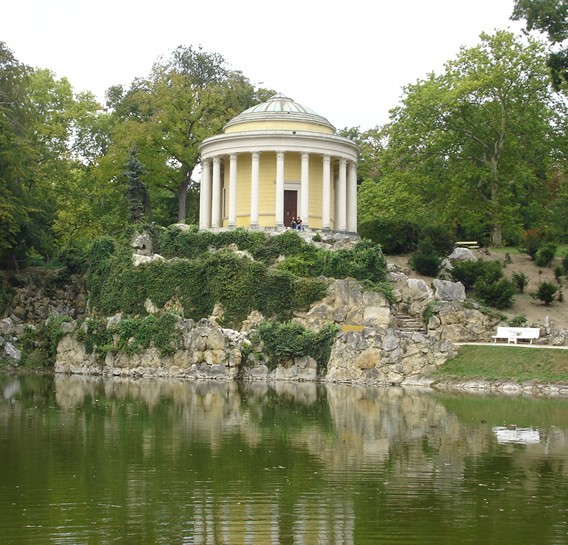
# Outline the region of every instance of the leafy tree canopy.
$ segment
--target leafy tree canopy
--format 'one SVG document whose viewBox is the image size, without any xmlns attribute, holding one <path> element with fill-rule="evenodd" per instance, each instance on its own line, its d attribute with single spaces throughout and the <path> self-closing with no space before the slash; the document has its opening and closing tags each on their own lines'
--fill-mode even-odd
<svg viewBox="0 0 568 545">
<path fill-rule="evenodd" d="M 553 79 L 555 87 L 559 89 L 563 83 L 568 82 L 568 48 L 562 45 L 568 38 L 568 0 L 515 0 L 514 9 L 511 19 L 516 20 L 524 19 L 526 23 L 526 31 L 536 30 L 547 34 L 549 40 L 553 46 L 549 56 L 548 63 Z"/>
<path fill-rule="evenodd" d="M 481 44 L 472 49 L 462 49 L 456 59 L 447 63 L 442 75 L 430 74 L 427 78 L 405 88 L 401 105 L 392 111 L 390 124 L 386 129 L 389 140 L 381 159 L 382 176 L 379 183 L 365 182 L 360 193 L 360 218 L 369 221 L 373 216 L 388 217 L 409 213 L 409 218 L 438 219 L 446 224 L 471 230 L 485 225 L 490 232 L 492 244 L 501 245 L 503 229 L 521 228 L 523 219 L 520 210 L 528 209 L 532 203 L 545 198 L 558 120 L 565 118 L 565 105 L 553 94 L 547 69 L 543 44 L 531 39 L 524 43 L 509 32 L 499 31 L 493 35 L 481 34 Z"/>
<path fill-rule="evenodd" d="M 118 167 L 123 164 L 130 148 L 135 144 L 148 173 L 147 180 L 156 195 L 164 191 L 175 197 L 177 204 L 177 218 L 168 218 L 167 223 L 186 220 L 188 191 L 197 200 L 196 188 L 191 176 L 200 161 L 198 146 L 206 138 L 220 132 L 227 121 L 245 109 L 267 98 L 271 93 L 261 89 L 257 90 L 242 73 L 230 70 L 221 54 L 206 52 L 199 48 L 179 46 L 170 56 L 155 63 L 149 77 L 135 80 L 127 92 L 121 86 L 109 89 L 109 105 L 113 108 L 117 123 L 110 152 L 106 160 L 107 176 L 118 175 Z"/>
</svg>

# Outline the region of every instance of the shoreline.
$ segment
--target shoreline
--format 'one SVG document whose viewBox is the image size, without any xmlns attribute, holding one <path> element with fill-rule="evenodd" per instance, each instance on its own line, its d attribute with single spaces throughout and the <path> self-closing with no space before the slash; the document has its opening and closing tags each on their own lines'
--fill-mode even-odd
<svg viewBox="0 0 568 545">
<path fill-rule="evenodd" d="M 465 393 L 476 394 L 525 395 L 540 397 L 568 397 L 568 381 L 558 381 L 528 380 L 515 382 L 510 379 L 492 379 L 453 377 L 441 377 L 424 376 L 420 377 L 412 377 L 404 381 L 400 386 L 415 388 L 426 388 L 433 391 Z"/>
<path fill-rule="evenodd" d="M 0 374 L 7 375 L 46 375 L 76 377 L 87 377 L 105 379 L 148 380 L 153 381 L 158 380 L 188 382 L 202 381 L 207 382 L 273 382 L 331 384 L 358 387 L 400 387 L 406 389 L 413 389 L 428 390 L 432 392 L 479 394 L 480 395 L 495 394 L 509 396 L 528 395 L 538 397 L 568 397 L 568 381 L 547 381 L 535 379 L 515 382 L 511 379 L 491 379 L 454 377 L 420 376 L 409 377 L 400 383 L 384 383 L 365 381 L 330 380 L 324 377 L 312 380 L 299 380 L 276 378 L 261 379 L 239 378 L 234 379 L 202 377 L 188 378 L 172 376 L 119 376 L 111 374 L 69 373 L 62 373 L 46 369 L 25 369 L 14 367 L 5 367 L 0 369 Z"/>
</svg>

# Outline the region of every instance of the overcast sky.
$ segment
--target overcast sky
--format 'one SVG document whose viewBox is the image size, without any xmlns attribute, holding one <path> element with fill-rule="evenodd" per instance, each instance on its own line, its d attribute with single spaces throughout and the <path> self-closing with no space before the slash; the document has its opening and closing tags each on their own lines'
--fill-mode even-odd
<svg viewBox="0 0 568 545">
<path fill-rule="evenodd" d="M 256 0 L 165 0 L 150 2 L 143 0 L 101 0 L 94 2 L 75 0 L 15 0 L 2 5 L 0 20 L 0 37 L 20 61 L 31 66 L 51 69 L 59 77 L 67 76 L 76 91 L 90 90 L 102 101 L 105 89 L 116 84 L 129 85 L 134 78 L 146 76 L 157 58 L 168 54 L 179 45 L 202 45 L 205 50 L 222 54 L 232 69 L 240 70 L 255 84 L 281 92 L 324 116 L 338 128 L 358 126 L 363 130 L 388 121 L 388 111 L 397 105 L 403 86 L 424 77 L 428 72 L 441 72 L 444 62 L 455 57 L 461 46 L 476 46 L 481 32 L 508 28 L 519 33 L 520 25 L 509 20 L 514 0 L 292 0 L 271 2 Z"/>
</svg>

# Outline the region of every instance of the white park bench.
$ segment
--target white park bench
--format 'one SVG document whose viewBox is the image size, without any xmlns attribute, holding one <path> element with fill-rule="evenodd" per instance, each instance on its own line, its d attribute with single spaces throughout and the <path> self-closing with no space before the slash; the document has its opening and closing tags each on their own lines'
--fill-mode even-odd
<svg viewBox="0 0 568 545">
<path fill-rule="evenodd" d="M 459 241 L 455 243 L 455 247 L 459 247 L 471 249 L 478 249 L 479 245 L 477 241 Z"/>
<path fill-rule="evenodd" d="M 499 339 L 506 339 L 508 343 L 512 343 L 517 344 L 517 341 L 522 340 L 527 340 L 532 344 L 533 340 L 539 339 L 540 333 L 540 328 L 503 327 L 498 327 L 496 335 L 491 336 L 493 337 L 495 343 Z"/>
</svg>

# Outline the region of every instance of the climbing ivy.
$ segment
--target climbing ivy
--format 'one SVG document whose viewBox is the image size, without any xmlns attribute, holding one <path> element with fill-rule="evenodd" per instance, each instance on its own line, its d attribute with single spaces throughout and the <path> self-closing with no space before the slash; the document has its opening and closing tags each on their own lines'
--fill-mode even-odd
<svg viewBox="0 0 568 545">
<path fill-rule="evenodd" d="M 268 367 L 273 369 L 295 357 L 308 356 L 312 357 L 317 363 L 319 374 L 324 373 L 327 368 L 333 341 L 339 329 L 335 324 L 329 323 L 316 332 L 305 328 L 300 324 L 295 322 L 276 322 L 266 321 L 260 324 L 257 334 L 259 339 L 263 344 L 263 352 L 268 358 Z"/>
<path fill-rule="evenodd" d="M 72 321 L 68 316 L 62 316 L 50 315 L 46 321 L 37 328 L 27 326 L 21 339 L 23 364 L 35 367 L 51 367 L 55 364 L 57 346 L 62 336 L 65 334 L 61 326 L 65 322 Z"/>
</svg>

